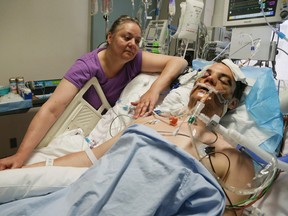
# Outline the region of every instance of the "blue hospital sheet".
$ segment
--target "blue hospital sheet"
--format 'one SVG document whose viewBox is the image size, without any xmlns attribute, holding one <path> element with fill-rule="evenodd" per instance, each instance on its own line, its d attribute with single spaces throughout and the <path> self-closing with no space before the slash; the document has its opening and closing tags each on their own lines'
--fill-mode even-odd
<svg viewBox="0 0 288 216">
<path fill-rule="evenodd" d="M 225 196 L 220 186 L 214 178 L 206 169 L 202 164 L 182 150 L 178 148 L 163 137 L 153 130 L 143 125 L 133 125 L 128 128 L 121 137 L 105 155 L 76 181 L 68 187 L 47 195 L 39 197 L 33 197 L 4 204 L 0 206 L 1 216 L 15 215 L 44 216 L 54 216 L 58 215 L 65 216 L 91 215 L 104 216 L 144 216 L 156 215 L 160 216 L 179 215 L 222 215 L 225 205 Z"/>
</svg>

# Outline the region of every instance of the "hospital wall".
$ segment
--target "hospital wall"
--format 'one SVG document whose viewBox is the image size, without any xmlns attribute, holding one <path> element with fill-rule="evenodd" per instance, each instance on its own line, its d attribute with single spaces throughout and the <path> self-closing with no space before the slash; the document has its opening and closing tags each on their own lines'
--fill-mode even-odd
<svg viewBox="0 0 288 216">
<path fill-rule="evenodd" d="M 0 85 L 4 85 L 8 83 L 9 78 L 13 76 L 23 76 L 25 80 L 54 79 L 61 78 L 73 62 L 80 56 L 87 52 L 90 48 L 90 29 L 89 0 L 48 0 L 0 0 Z"/>
<path fill-rule="evenodd" d="M 77 58 L 90 50 L 90 33 L 91 31 L 90 0 L 0 0 L 0 85 L 7 85 L 10 77 L 24 76 L 25 81 L 31 80 L 54 79 L 62 78 L 64 74 Z M 31 120 L 39 108 L 32 108 L 28 112 L 10 115 L 0 116 L 0 158 L 14 153 L 19 145 Z"/>
</svg>

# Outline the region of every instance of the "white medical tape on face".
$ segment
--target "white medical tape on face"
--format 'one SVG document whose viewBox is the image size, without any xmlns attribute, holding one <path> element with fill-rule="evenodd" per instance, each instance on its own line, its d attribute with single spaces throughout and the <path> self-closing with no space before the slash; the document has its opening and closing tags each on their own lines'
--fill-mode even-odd
<svg viewBox="0 0 288 216">
<path fill-rule="evenodd" d="M 86 154 L 90 161 L 91 161 L 93 165 L 96 164 L 97 160 L 97 159 L 93 152 L 90 148 L 87 148 L 85 151 Z"/>
<path fill-rule="evenodd" d="M 239 66 L 234 63 L 229 59 L 225 59 L 221 61 L 224 64 L 232 71 L 233 76 L 236 82 L 237 81 L 241 81 L 242 83 L 247 84 L 246 82 L 246 78 L 244 74 L 239 67 Z"/>
<path fill-rule="evenodd" d="M 239 81 L 245 84 L 247 84 L 245 75 L 244 74 L 241 70 L 239 66 L 234 63 L 229 59 L 223 59 L 221 62 L 227 66 L 231 71 L 235 80 L 235 81 Z M 226 105 L 224 105 L 222 116 L 223 117 L 227 111 L 228 109 L 228 104 Z"/>
<path fill-rule="evenodd" d="M 47 158 L 46 161 L 45 166 L 53 166 L 54 162 L 54 160 L 50 158 Z"/>
</svg>

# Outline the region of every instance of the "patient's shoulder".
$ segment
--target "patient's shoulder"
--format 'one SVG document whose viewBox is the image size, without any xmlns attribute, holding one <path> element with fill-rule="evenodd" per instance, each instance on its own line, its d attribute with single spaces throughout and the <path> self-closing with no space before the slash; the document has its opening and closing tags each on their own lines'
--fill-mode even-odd
<svg viewBox="0 0 288 216">
<path fill-rule="evenodd" d="M 218 152 L 222 152 L 220 153 L 215 155 L 215 161 L 221 169 L 223 175 L 227 170 L 228 168 L 229 170 L 230 175 L 234 175 L 232 174 L 234 173 L 238 176 L 243 174 L 249 178 L 254 175 L 254 168 L 252 159 L 245 154 L 236 149 L 232 147 L 226 147 L 228 148 L 223 148 Z"/>
</svg>

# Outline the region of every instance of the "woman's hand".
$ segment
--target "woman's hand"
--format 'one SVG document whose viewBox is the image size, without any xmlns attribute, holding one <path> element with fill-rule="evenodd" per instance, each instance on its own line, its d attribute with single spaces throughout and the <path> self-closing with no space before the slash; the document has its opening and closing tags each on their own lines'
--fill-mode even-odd
<svg viewBox="0 0 288 216">
<path fill-rule="evenodd" d="M 134 117 L 137 118 L 147 115 L 151 114 L 159 98 L 161 92 L 168 88 L 171 82 L 184 70 L 188 63 L 184 58 L 159 54 L 156 54 L 143 51 L 142 54 L 142 64 L 141 71 L 147 73 L 156 73 L 156 72 L 160 74 L 158 78 L 154 82 L 148 91 L 141 97 L 139 101 L 130 103 L 136 107 Z"/>
<path fill-rule="evenodd" d="M 10 169 L 21 168 L 23 165 L 25 161 L 24 157 L 21 154 L 17 153 L 13 155 L 2 159 L 0 159 L 0 170 Z"/>
<path fill-rule="evenodd" d="M 149 115 L 151 114 L 159 98 L 159 93 L 155 93 L 150 89 L 143 95 L 141 97 L 138 101 L 132 102 L 131 101 L 131 105 L 136 106 L 136 108 L 134 114 L 134 118 L 137 118 Z"/>
</svg>

